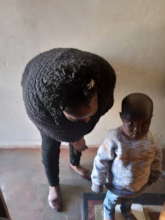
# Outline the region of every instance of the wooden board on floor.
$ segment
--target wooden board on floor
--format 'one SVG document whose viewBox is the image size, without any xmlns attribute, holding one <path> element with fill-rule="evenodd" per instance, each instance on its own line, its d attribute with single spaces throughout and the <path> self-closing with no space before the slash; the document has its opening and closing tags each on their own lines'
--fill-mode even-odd
<svg viewBox="0 0 165 220">
<path fill-rule="evenodd" d="M 143 206 L 139 204 L 133 204 L 131 209 L 132 209 L 133 214 L 134 214 L 137 219 L 138 220 L 146 220 L 145 215 L 143 211 Z M 96 205 L 95 208 L 95 220 L 103 220 L 103 211 L 102 213 L 103 208 L 102 205 Z M 123 220 L 123 219 L 120 209 L 120 205 L 117 205 L 115 209 L 115 219 L 119 220 Z"/>
<path fill-rule="evenodd" d="M 11 220 L 11 218 L 10 218 L 6 203 L 5 202 L 1 189 L 0 190 L 0 220 L 2 216 L 4 218 L 7 220 Z"/>
</svg>

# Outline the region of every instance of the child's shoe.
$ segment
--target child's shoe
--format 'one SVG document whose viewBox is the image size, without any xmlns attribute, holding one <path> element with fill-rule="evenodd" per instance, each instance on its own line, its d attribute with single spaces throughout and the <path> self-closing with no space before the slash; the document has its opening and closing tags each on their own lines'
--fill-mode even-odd
<svg viewBox="0 0 165 220">
<path fill-rule="evenodd" d="M 136 220 L 138 219 L 134 216 L 132 212 L 129 212 L 125 213 L 127 212 L 122 212 L 122 214 L 125 220 Z"/>
<path fill-rule="evenodd" d="M 106 213 L 103 213 L 103 217 L 104 215 L 103 220 L 115 220 L 115 217 L 113 216 L 108 216 L 104 214 Z"/>
</svg>

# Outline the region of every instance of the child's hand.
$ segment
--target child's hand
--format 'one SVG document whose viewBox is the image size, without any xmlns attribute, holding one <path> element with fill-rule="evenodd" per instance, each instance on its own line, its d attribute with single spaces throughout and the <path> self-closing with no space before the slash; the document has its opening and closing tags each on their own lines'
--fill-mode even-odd
<svg viewBox="0 0 165 220">
<path fill-rule="evenodd" d="M 160 215 L 159 220 L 165 220 L 165 204 L 164 202 L 163 210 L 162 210 Z"/>
<path fill-rule="evenodd" d="M 100 186 L 101 185 L 92 184 L 91 189 L 92 191 L 96 193 L 103 192 L 103 186 L 102 185 Z"/>
</svg>

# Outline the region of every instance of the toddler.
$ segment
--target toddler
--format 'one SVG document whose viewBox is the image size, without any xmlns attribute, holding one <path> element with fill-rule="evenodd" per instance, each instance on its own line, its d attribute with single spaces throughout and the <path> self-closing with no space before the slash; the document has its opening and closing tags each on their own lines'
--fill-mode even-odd
<svg viewBox="0 0 165 220">
<path fill-rule="evenodd" d="M 91 188 L 93 192 L 101 192 L 105 184 L 108 190 L 103 205 L 104 220 L 115 220 L 115 207 L 118 201 L 120 202 L 121 212 L 125 220 L 136 220 L 136 218 L 131 211 L 132 198 L 133 198 L 141 194 L 145 189 L 147 187 L 156 181 L 159 177 L 161 173 L 161 152 L 154 140 L 149 129 L 153 112 L 153 102 L 147 95 L 140 93 L 132 93 L 124 98 L 122 102 L 122 109 L 120 115 L 122 122 L 122 126 L 119 127 L 108 132 L 107 136 L 99 148 L 96 156 L 94 160 L 93 168 L 91 177 L 92 181 L 92 186 Z"/>
</svg>

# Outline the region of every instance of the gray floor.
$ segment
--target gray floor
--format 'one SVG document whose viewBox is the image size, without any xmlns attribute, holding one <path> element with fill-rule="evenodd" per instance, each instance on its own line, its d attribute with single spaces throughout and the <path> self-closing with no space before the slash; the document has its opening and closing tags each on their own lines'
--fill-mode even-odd
<svg viewBox="0 0 165 220">
<path fill-rule="evenodd" d="M 60 176 L 63 195 L 64 203 L 65 203 L 64 212 L 59 214 L 49 208 L 47 202 L 48 186 L 43 167 L 41 163 L 41 158 L 39 150 L 0 150 L 0 185 L 4 195 L 12 220 L 37 220 L 35 219 L 44 220 L 76 220 L 81 219 L 82 196 L 82 192 L 90 192 L 90 185 L 88 181 L 84 180 L 72 171 L 68 166 L 68 151 L 63 149 L 61 153 L 60 170 Z M 83 153 L 82 164 L 86 167 L 91 167 L 93 157 L 95 153 L 95 150 L 89 150 Z"/>
<path fill-rule="evenodd" d="M 90 185 L 88 181 L 84 180 L 72 171 L 68 166 L 68 151 L 64 148 L 61 153 L 60 170 L 60 176 L 63 195 L 64 203 L 65 203 L 64 212 L 60 213 L 57 213 L 49 208 L 47 202 L 48 186 L 43 167 L 41 163 L 41 158 L 39 150 L 0 150 L 0 186 L 3 192 L 12 220 L 80 220 L 82 215 L 82 192 L 90 192 Z M 94 155 L 95 155 L 96 149 L 89 149 L 83 153 L 82 164 L 87 168 L 91 168 Z M 162 178 L 147 191 L 151 192 L 156 192 L 165 193 L 165 179 Z"/>
</svg>

